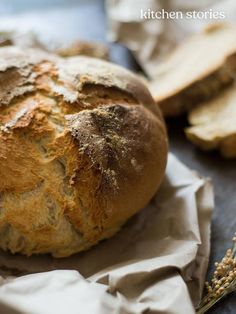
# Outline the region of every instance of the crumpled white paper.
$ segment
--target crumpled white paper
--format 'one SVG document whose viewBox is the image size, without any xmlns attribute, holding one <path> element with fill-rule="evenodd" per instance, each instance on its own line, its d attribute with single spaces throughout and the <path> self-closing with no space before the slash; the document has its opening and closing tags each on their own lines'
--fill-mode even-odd
<svg viewBox="0 0 236 314">
<path fill-rule="evenodd" d="M 132 313 L 136 314 L 147 313 L 182 313 L 195 314 L 193 305 L 199 302 L 208 263 L 211 213 L 213 206 L 213 194 L 211 182 L 186 167 L 170 154 L 165 179 L 159 191 L 149 205 L 129 221 L 118 234 L 112 238 L 102 242 L 90 250 L 65 259 L 54 259 L 49 256 L 34 256 L 29 258 L 22 256 L 0 252 L 0 270 L 4 279 L 0 283 L 0 313 L 6 313 L 13 314 L 18 313 L 43 314 L 52 313 L 63 314 L 86 313 L 93 314 L 120 313 L 124 314 Z M 14 278 L 8 276 L 17 274 L 35 273 L 30 275 Z"/>
<path fill-rule="evenodd" d="M 87 282 L 77 271 L 69 270 L 57 270 L 43 273 L 25 276 L 21 277 L 2 285 L 0 288 L 0 309 L 1 313 L 21 313 L 50 314 L 55 313 L 60 314 L 71 313 L 69 314 L 80 313 L 87 313 L 91 314 L 102 313 L 107 314 L 112 313 L 115 304 L 118 311 L 119 305 L 113 297 L 106 292 L 106 287 L 99 284 Z"/>
</svg>

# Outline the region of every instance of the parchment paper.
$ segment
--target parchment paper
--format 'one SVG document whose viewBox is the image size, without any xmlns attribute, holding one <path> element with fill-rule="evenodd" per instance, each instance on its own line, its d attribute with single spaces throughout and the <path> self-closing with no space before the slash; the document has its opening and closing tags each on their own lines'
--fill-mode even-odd
<svg viewBox="0 0 236 314">
<path fill-rule="evenodd" d="M 236 5 L 236 0 L 203 0 L 199 1 L 179 0 L 106 0 L 106 5 L 108 20 L 108 36 L 109 40 L 122 43 L 132 51 L 138 62 L 146 72 L 149 78 L 155 78 L 155 74 L 159 63 L 172 51 L 174 47 L 191 33 L 198 32 L 210 23 L 229 22 L 235 23 Z M 219 11 L 224 13 L 225 19 L 186 19 L 184 15 L 184 19 L 141 19 L 141 10 L 145 11 L 149 10 L 154 12 L 164 10 L 167 12 L 174 11 L 179 11 L 183 12 L 198 10 L 203 11 L 207 11 L 211 10 L 215 12 Z"/>
<path fill-rule="evenodd" d="M 0 268 L 2 276 L 0 280 L 0 313 L 61 314 L 87 313 L 91 314 L 122 313 L 186 313 L 190 314 L 195 313 L 193 304 L 197 304 L 200 298 L 208 262 L 209 254 L 210 223 L 213 204 L 213 192 L 211 182 L 207 179 L 190 170 L 170 154 L 165 179 L 160 189 L 149 205 L 129 221 L 116 236 L 103 242 L 86 252 L 62 259 L 54 259 L 49 256 L 36 256 L 28 258 L 21 256 L 0 252 Z M 33 274 L 13 278 L 28 273 Z"/>
</svg>

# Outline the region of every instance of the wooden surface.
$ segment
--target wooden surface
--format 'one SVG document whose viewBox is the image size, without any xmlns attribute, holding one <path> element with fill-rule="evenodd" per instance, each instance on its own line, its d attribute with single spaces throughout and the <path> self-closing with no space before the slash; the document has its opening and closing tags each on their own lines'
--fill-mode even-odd
<svg viewBox="0 0 236 314">
<path fill-rule="evenodd" d="M 1 0 L 0 5 L 0 28 L 8 26 L 26 29 L 32 28 L 46 42 L 50 42 L 52 37 L 57 41 L 73 40 L 78 38 L 104 42 L 106 39 L 106 23 L 105 12 L 102 0 L 42 0 L 38 1 L 28 0 Z M 186 140 L 183 129 L 186 124 L 185 118 L 177 120 L 168 121 L 168 126 L 170 142 L 170 150 L 183 162 L 191 168 L 196 170 L 204 176 L 211 177 L 214 185 L 215 193 L 215 207 L 213 215 L 212 227 L 211 254 L 208 275 L 212 272 L 215 261 L 219 260 L 224 254 L 227 248 L 231 248 L 231 239 L 236 229 L 236 160 L 232 161 L 222 159 L 217 152 L 211 153 L 204 153 L 199 151 L 190 143 Z M 136 70 L 137 66 L 130 53 L 124 48 L 118 45 L 111 45 L 111 57 L 113 61 L 131 69 Z M 232 314 L 236 313 L 236 295 L 233 294 L 208 313 L 225 314 Z"/>
</svg>

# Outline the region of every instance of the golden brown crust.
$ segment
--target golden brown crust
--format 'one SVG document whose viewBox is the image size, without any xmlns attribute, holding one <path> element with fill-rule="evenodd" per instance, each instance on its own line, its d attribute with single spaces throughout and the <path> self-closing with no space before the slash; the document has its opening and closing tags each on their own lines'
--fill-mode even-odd
<svg viewBox="0 0 236 314">
<path fill-rule="evenodd" d="M 153 100 L 148 91 L 133 74 L 116 66 L 92 58 L 78 57 L 64 59 L 35 50 L 30 49 L 23 52 L 18 48 L 0 48 L 1 61 L 0 70 L 1 101 L 0 106 L 0 248 L 29 255 L 36 253 L 50 253 L 57 257 L 66 256 L 87 249 L 102 239 L 112 236 L 129 217 L 145 206 L 157 189 L 164 175 L 167 153 L 167 141 L 165 127 L 159 110 L 155 108 Z M 7 76 L 11 89 L 4 82 Z"/>
</svg>

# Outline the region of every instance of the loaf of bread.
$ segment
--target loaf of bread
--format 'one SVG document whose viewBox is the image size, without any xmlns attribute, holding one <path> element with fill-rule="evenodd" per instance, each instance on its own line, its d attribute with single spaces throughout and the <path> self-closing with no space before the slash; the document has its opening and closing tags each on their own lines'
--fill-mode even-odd
<svg viewBox="0 0 236 314">
<path fill-rule="evenodd" d="M 62 47 L 56 50 L 55 53 L 63 57 L 68 57 L 77 56 L 82 55 L 80 56 L 85 56 L 97 58 L 105 60 L 109 60 L 109 51 L 108 47 L 100 43 L 93 42 L 95 43 L 79 40 L 72 42 L 71 44 L 64 47 Z"/>
<path fill-rule="evenodd" d="M 0 248 L 28 255 L 44 253 L 49 253 L 56 257 L 64 257 L 89 248 L 101 240 L 113 236 L 129 218 L 148 203 L 157 190 L 164 176 L 167 156 L 167 137 L 163 119 L 148 90 L 136 76 L 128 71 L 105 61 L 84 57 L 63 58 L 35 49 L 23 49 L 12 46 L 0 48 Z"/>
</svg>

